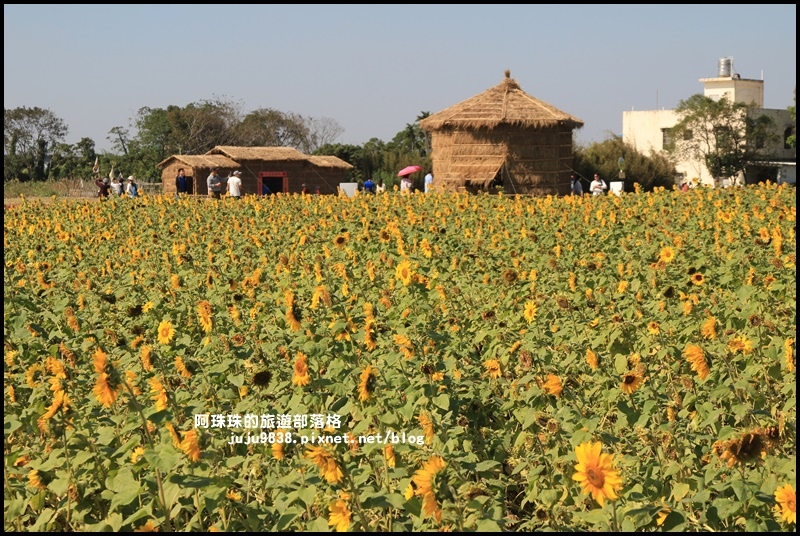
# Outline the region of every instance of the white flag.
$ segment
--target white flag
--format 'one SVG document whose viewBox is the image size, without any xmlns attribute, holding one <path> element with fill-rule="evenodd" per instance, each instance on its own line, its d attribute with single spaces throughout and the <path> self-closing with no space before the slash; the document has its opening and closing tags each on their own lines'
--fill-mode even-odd
<svg viewBox="0 0 800 536">
<path fill-rule="evenodd" d="M 96 157 L 96 160 L 92 169 L 92 172 L 96 174 L 99 173 L 99 157 Z"/>
</svg>

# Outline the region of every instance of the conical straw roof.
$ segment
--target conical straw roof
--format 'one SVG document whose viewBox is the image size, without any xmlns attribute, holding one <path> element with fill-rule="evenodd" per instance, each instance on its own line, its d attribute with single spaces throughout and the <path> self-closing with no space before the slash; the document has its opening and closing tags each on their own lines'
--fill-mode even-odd
<svg viewBox="0 0 800 536">
<path fill-rule="evenodd" d="M 583 127 L 583 121 L 566 113 L 547 103 L 525 93 L 514 79 L 510 78 L 510 71 L 506 70 L 504 79 L 500 84 L 477 95 L 430 116 L 420 121 L 420 126 L 427 131 L 445 129 L 490 129 L 502 125 L 511 125 L 521 127 L 545 128 L 559 126 L 563 126 L 570 129 Z"/>
</svg>

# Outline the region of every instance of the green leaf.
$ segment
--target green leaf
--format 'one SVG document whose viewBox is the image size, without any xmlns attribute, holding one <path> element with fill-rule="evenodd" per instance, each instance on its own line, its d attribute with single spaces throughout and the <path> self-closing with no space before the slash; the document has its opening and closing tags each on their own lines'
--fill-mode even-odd
<svg viewBox="0 0 800 536">
<path fill-rule="evenodd" d="M 691 489 L 689 485 L 685 483 L 678 482 L 673 485 L 672 492 L 672 497 L 674 501 L 679 502 L 686 496 Z"/>
<path fill-rule="evenodd" d="M 496 521 L 489 519 L 483 519 L 477 522 L 476 531 L 481 532 L 502 532 L 502 528 L 498 524 Z"/>
</svg>

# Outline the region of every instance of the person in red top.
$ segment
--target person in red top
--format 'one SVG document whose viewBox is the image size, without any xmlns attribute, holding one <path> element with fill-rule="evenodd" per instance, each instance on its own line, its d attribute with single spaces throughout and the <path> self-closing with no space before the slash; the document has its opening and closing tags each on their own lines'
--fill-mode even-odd
<svg viewBox="0 0 800 536">
<path fill-rule="evenodd" d="M 95 179 L 95 183 L 98 188 L 98 192 L 97 196 L 102 199 L 108 197 L 110 189 L 109 179 L 107 177 L 100 180 L 99 178 Z"/>
</svg>

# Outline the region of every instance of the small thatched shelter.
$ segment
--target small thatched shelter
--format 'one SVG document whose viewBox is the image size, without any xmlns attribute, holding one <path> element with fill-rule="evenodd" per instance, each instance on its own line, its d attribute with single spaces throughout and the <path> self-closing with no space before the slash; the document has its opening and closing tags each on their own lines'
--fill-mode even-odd
<svg viewBox="0 0 800 536">
<path fill-rule="evenodd" d="M 183 167 L 193 186 L 192 193 L 203 195 L 208 194 L 206 180 L 212 168 L 217 167 L 224 178 L 230 171 L 241 170 L 242 188 L 243 194 L 262 194 L 265 185 L 271 193 L 286 193 L 301 192 L 304 184 L 312 193 L 318 191 L 322 194 L 337 194 L 339 183 L 346 182 L 346 172 L 354 167 L 336 156 L 308 156 L 293 148 L 287 147 L 251 147 L 217 146 L 203 155 L 174 155 L 157 164 L 162 170 L 163 193 L 172 193 L 176 192 L 175 179 L 179 168 Z"/>
<path fill-rule="evenodd" d="M 221 155 L 174 155 L 157 164 L 162 170 L 162 178 L 163 194 L 176 194 L 176 179 L 179 169 L 183 168 L 187 177 L 188 193 L 193 194 L 207 194 L 207 185 L 206 181 L 211 169 L 215 167 L 220 169 L 220 173 L 224 176 L 230 171 L 238 169 L 237 162 Z"/>
<path fill-rule="evenodd" d="M 336 156 L 309 156 L 291 147 L 248 147 L 218 146 L 205 154 L 210 155 L 217 154 L 225 156 L 237 162 L 242 173 L 243 194 L 260 193 L 260 184 L 267 184 L 273 193 L 279 192 L 288 193 L 301 192 L 304 184 L 312 193 L 318 189 L 321 194 L 337 194 L 339 183 L 345 182 L 346 172 L 354 167 Z"/>
<path fill-rule="evenodd" d="M 420 126 L 431 135 L 434 188 L 450 191 L 486 189 L 492 185 L 503 186 L 505 192 L 512 194 L 557 195 L 570 193 L 569 179 L 573 156 L 573 129 L 583 127 L 582 121 L 524 92 L 506 70 L 504 80 L 497 86 L 420 121 Z"/>
</svg>

